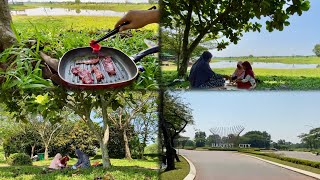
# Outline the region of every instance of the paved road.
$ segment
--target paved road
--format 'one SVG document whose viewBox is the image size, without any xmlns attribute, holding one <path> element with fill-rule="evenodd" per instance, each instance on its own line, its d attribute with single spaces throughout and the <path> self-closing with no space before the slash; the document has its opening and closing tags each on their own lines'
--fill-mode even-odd
<svg viewBox="0 0 320 180">
<path fill-rule="evenodd" d="M 198 151 L 180 150 L 180 154 L 185 155 L 195 165 L 197 173 L 196 180 L 314 180 L 314 178 L 309 177 L 265 162 L 246 156 L 236 153 L 232 152 L 214 151 Z"/>
</svg>

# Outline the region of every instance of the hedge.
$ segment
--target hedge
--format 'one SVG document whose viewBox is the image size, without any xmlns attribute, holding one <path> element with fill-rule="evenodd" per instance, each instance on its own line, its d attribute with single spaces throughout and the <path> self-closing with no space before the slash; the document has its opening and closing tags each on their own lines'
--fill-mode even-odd
<svg viewBox="0 0 320 180">
<path fill-rule="evenodd" d="M 252 152 L 246 151 L 248 152 L 243 152 L 246 153 L 253 154 L 269 157 L 274 158 L 285 161 L 290 162 L 297 164 L 299 164 L 309 166 L 315 168 L 319 168 L 320 170 L 320 162 L 316 162 L 312 161 L 299 159 L 288 157 L 283 156 L 278 154 L 272 153 L 264 153 L 256 152 Z"/>
</svg>

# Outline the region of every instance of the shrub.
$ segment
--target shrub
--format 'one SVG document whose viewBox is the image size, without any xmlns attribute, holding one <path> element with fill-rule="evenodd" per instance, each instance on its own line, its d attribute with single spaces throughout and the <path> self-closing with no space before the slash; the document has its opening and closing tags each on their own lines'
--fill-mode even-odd
<svg viewBox="0 0 320 180">
<path fill-rule="evenodd" d="M 298 164 L 304 165 L 316 168 L 320 168 L 320 162 L 316 162 L 307 160 L 298 159 L 289 157 L 285 157 L 285 156 L 273 153 L 269 153 L 253 152 L 244 152 L 246 153 L 259 155 L 273 158 L 289 162 L 293 163 Z"/>
<path fill-rule="evenodd" d="M 7 162 L 10 165 L 32 165 L 32 161 L 29 155 L 28 155 L 24 153 L 13 153 L 15 154 L 11 154 L 8 159 Z"/>
<path fill-rule="evenodd" d="M 144 152 L 146 154 L 155 154 L 159 152 L 159 147 L 157 143 L 153 144 L 151 144 L 145 147 Z"/>
<path fill-rule="evenodd" d="M 195 147 L 185 147 L 184 149 L 189 150 L 193 150 L 197 148 Z"/>
</svg>

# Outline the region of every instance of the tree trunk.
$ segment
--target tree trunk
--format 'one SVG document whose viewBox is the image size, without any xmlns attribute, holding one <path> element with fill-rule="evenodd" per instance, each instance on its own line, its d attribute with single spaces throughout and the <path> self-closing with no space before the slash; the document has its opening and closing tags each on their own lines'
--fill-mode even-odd
<svg viewBox="0 0 320 180">
<path fill-rule="evenodd" d="M 10 26 L 10 24 L 12 21 L 12 20 L 8 3 L 8 0 L 0 0 L 0 53 L 5 49 L 6 49 L 10 47 L 16 42 L 16 38 Z"/>
<path fill-rule="evenodd" d="M 48 160 L 48 145 L 45 145 L 44 159 L 47 160 Z"/>
<path fill-rule="evenodd" d="M 188 64 L 189 62 L 189 51 L 188 53 L 189 38 L 191 26 L 191 20 L 193 8 L 193 3 L 192 3 L 188 6 L 187 13 L 187 14 L 185 22 L 185 28 L 183 34 L 182 51 L 182 60 L 179 71 L 178 72 L 178 77 L 183 78 L 186 76 Z"/>
<path fill-rule="evenodd" d="M 174 156 L 177 162 L 181 162 L 177 153 L 175 149 L 174 152 L 175 152 Z M 171 137 L 171 143 L 174 149 L 175 146 L 174 143 L 174 137 Z"/>
<path fill-rule="evenodd" d="M 100 144 L 101 149 L 102 153 L 102 157 L 103 167 L 105 168 L 109 168 L 111 165 L 110 158 L 108 153 L 108 149 L 109 133 L 109 127 L 106 123 L 104 126 L 106 127 L 104 134 L 104 137 Z"/>
<path fill-rule="evenodd" d="M 34 155 L 35 145 L 32 145 L 31 148 L 32 148 L 31 151 L 31 157 L 32 159 Z"/>
<path fill-rule="evenodd" d="M 159 96 L 159 111 L 160 127 L 163 135 L 164 143 L 166 148 L 166 152 L 167 166 L 166 171 L 173 170 L 175 169 L 175 164 L 174 160 L 175 156 L 174 148 L 172 146 L 168 130 L 165 119 L 164 118 L 163 110 L 164 102 L 163 104 L 164 98 L 164 90 L 162 89 L 160 89 Z"/>
<path fill-rule="evenodd" d="M 126 128 L 124 128 L 123 131 L 123 136 L 125 151 L 125 158 L 131 160 L 132 160 L 131 154 L 130 151 L 129 144 L 126 132 Z"/>
<path fill-rule="evenodd" d="M 145 131 L 144 135 L 142 145 L 140 152 L 140 159 L 143 159 L 144 155 L 144 150 L 146 146 L 148 134 L 147 126 L 145 130 L 144 133 Z"/>
</svg>

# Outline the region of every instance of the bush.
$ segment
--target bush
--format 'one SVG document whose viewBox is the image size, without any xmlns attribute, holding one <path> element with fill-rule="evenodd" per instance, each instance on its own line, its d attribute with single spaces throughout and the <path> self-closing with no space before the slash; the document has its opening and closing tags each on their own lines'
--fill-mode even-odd
<svg viewBox="0 0 320 180">
<path fill-rule="evenodd" d="M 157 143 L 153 144 L 151 144 L 145 147 L 144 152 L 146 154 L 155 154 L 159 152 L 159 147 Z"/>
<path fill-rule="evenodd" d="M 184 149 L 189 150 L 193 150 L 197 148 L 195 147 L 185 147 Z"/>
<path fill-rule="evenodd" d="M 28 155 L 24 153 L 13 153 L 15 154 L 11 154 L 8 159 L 7 162 L 10 165 L 19 165 L 17 166 L 22 165 L 32 165 L 32 161 L 29 155 Z"/>
<path fill-rule="evenodd" d="M 320 162 L 316 162 L 312 161 L 299 159 L 288 157 L 283 156 L 278 154 L 273 153 L 269 153 L 253 152 L 246 152 L 246 153 L 259 155 L 273 158 L 289 162 L 293 163 L 298 164 L 304 165 L 316 168 L 319 168 L 320 170 Z"/>
</svg>

